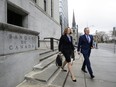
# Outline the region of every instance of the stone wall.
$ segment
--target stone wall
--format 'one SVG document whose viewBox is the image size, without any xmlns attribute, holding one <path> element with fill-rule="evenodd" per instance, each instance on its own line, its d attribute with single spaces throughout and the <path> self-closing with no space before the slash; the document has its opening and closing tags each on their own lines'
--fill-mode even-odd
<svg viewBox="0 0 116 87">
<path fill-rule="evenodd" d="M 14 87 L 20 83 L 20 82 L 24 80 L 24 75 L 32 70 L 32 67 L 38 63 L 39 63 L 39 53 L 37 49 L 38 49 L 38 37 L 39 33 L 34 31 L 30 30 L 15 26 L 8 24 L 0 23 L 0 87 Z"/>
<path fill-rule="evenodd" d="M 0 34 L 1 32 L 0 42 L 2 42 L 2 45 L 1 43 L 0 48 L 3 52 L 0 51 L 0 55 L 5 54 L 15 53 L 20 52 L 32 50 L 36 50 L 38 47 L 38 37 L 39 33 L 37 32 L 26 29 L 19 27 L 13 25 L 0 23 Z"/>
</svg>

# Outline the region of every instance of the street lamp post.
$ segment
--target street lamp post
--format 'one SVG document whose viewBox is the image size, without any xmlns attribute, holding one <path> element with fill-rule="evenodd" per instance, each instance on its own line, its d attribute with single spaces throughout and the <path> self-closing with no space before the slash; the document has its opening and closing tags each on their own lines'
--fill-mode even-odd
<svg viewBox="0 0 116 87">
<path fill-rule="evenodd" d="M 116 27 L 113 27 L 113 34 L 114 46 L 114 52 L 115 54 L 115 50 L 116 40 L 116 29 L 115 31 Z"/>
<path fill-rule="evenodd" d="M 97 35 L 97 29 L 96 32 L 96 39 L 95 37 L 96 41 L 96 49 L 98 49 L 98 43 L 97 38 L 98 40 Z"/>
<path fill-rule="evenodd" d="M 79 36 L 78 33 L 79 33 L 78 30 L 78 24 L 77 26 L 77 43 L 78 43 Z M 77 45 L 78 44 L 76 44 L 76 45 Z"/>
</svg>

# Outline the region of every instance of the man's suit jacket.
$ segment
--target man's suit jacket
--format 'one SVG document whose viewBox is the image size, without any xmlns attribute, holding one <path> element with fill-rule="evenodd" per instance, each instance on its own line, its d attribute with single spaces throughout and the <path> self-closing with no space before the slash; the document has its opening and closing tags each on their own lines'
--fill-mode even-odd
<svg viewBox="0 0 116 87">
<path fill-rule="evenodd" d="M 58 49 L 59 47 L 59 51 L 63 52 L 61 51 L 73 51 L 74 49 L 74 47 L 72 41 L 72 36 L 70 36 L 71 40 L 70 42 L 69 38 L 66 36 L 68 35 L 62 35 L 60 39 L 59 45 Z"/>
<path fill-rule="evenodd" d="M 85 34 L 81 36 L 80 35 L 78 46 L 77 51 L 81 51 L 82 54 L 90 54 L 91 50 L 91 47 L 93 47 L 93 36 L 91 35 L 89 35 L 90 39 L 91 39 L 89 43 L 88 41 Z"/>
</svg>

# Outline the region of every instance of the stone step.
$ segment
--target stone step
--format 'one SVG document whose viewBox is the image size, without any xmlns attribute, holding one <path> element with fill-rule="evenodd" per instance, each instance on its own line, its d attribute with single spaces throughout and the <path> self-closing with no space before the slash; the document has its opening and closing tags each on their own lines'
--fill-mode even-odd
<svg viewBox="0 0 116 87">
<path fill-rule="evenodd" d="M 36 80 L 44 82 L 48 82 L 49 79 L 56 73 L 58 69 L 55 64 L 51 64 L 50 67 L 49 66 L 46 70 L 39 74 L 34 75 L 34 77 Z"/>
<path fill-rule="evenodd" d="M 48 49 L 39 49 L 39 54 L 42 55 L 50 52 L 54 52 L 52 50 Z"/>
<path fill-rule="evenodd" d="M 39 57 L 40 61 L 42 61 L 48 58 L 49 57 L 53 56 L 54 54 L 58 53 L 58 50 L 50 52 L 40 55 L 40 59 Z"/>
<path fill-rule="evenodd" d="M 54 80 L 53 78 L 52 80 L 53 81 L 49 84 L 46 83 L 39 80 L 39 81 L 35 79 L 35 81 L 33 77 L 33 80 L 29 81 L 31 80 L 27 81 L 29 80 L 25 80 L 17 86 L 15 87 L 63 87 L 64 83 L 65 85 L 66 78 L 68 73 L 66 72 L 62 72 L 64 71 L 59 70 L 59 74 L 58 72 L 57 75 Z M 37 75 L 37 72 L 36 73 Z M 48 75 L 49 75 L 49 74 L 48 73 Z"/>
<path fill-rule="evenodd" d="M 55 61 L 55 60 L 57 56 L 57 54 L 54 55 L 42 61 L 37 65 L 34 66 L 34 70 L 42 70 Z"/>
<path fill-rule="evenodd" d="M 26 80 L 33 81 L 35 80 L 47 83 L 52 76 L 56 73 L 59 68 L 54 64 L 56 63 L 52 63 L 52 64 L 47 67 L 47 68 L 43 70 L 38 72 L 36 71 L 34 72 L 33 70 L 33 72 L 28 74 L 25 76 Z"/>
<path fill-rule="evenodd" d="M 68 72 L 60 71 L 53 81 L 52 82 L 51 84 L 56 86 L 63 87 L 64 87 L 64 85 L 68 75 Z"/>
<path fill-rule="evenodd" d="M 17 87 L 60 87 L 58 86 L 57 86 L 46 84 L 35 82 L 27 82 L 25 79 L 23 82 L 16 86 Z"/>
</svg>

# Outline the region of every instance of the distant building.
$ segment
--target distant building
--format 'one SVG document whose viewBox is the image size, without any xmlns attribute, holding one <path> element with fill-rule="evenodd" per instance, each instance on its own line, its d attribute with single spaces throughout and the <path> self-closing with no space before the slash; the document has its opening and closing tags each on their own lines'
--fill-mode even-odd
<svg viewBox="0 0 116 87">
<path fill-rule="evenodd" d="M 77 45 L 78 37 L 78 25 L 76 25 L 75 17 L 74 10 L 73 12 L 73 16 L 72 23 L 73 35 L 73 41 L 74 45 Z"/>
<path fill-rule="evenodd" d="M 69 26 L 68 21 L 68 0 L 59 0 L 59 4 L 60 16 L 60 20 L 61 30 L 61 34 L 62 34 L 65 28 Z"/>
</svg>

